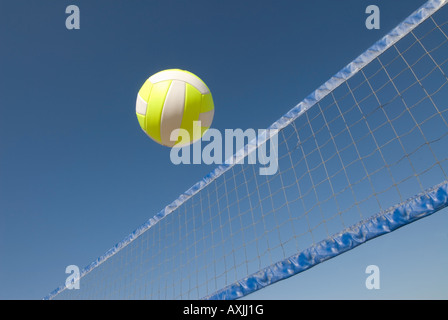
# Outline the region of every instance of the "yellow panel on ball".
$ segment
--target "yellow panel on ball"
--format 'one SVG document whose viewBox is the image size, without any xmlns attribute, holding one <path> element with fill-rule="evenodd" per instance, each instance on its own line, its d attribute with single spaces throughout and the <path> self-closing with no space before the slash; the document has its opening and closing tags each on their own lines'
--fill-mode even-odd
<svg viewBox="0 0 448 320">
<path fill-rule="evenodd" d="M 161 116 L 167 94 L 171 84 L 171 81 L 164 81 L 153 84 L 152 87 L 151 92 L 149 96 L 148 101 L 146 117 L 146 133 L 157 142 L 161 143 L 160 124 Z"/>
<path fill-rule="evenodd" d="M 201 136 L 194 136 L 199 130 L 193 130 L 195 121 L 199 121 L 199 115 L 201 107 L 202 97 L 201 93 L 194 87 L 187 83 L 186 85 L 185 104 L 183 117 L 182 121 L 181 128 L 186 130 L 189 134 L 191 142 L 201 138 Z"/>
</svg>

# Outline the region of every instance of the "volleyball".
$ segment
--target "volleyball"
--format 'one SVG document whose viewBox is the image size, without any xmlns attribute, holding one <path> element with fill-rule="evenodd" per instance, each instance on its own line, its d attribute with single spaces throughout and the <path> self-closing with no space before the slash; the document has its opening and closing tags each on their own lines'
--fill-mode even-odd
<svg viewBox="0 0 448 320">
<path fill-rule="evenodd" d="M 136 113 L 138 121 L 142 129 L 151 139 L 160 144 L 168 147 L 188 145 L 201 138 L 207 130 L 211 126 L 214 115 L 214 105 L 211 93 L 206 84 L 197 76 L 189 71 L 177 69 L 169 69 L 157 73 L 148 78 L 139 90 L 136 103 Z M 185 139 L 178 134 L 179 129 L 184 129 L 189 135 L 189 141 L 184 141 Z"/>
</svg>

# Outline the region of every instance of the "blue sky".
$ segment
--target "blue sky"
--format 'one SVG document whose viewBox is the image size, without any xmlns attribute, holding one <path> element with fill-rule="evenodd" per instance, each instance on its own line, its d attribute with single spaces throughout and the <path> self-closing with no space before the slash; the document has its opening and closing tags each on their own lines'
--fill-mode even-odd
<svg viewBox="0 0 448 320">
<path fill-rule="evenodd" d="M 214 168 L 206 165 L 174 166 L 169 159 L 169 149 L 156 144 L 141 131 L 135 115 L 135 95 L 147 77 L 162 69 L 179 68 L 194 72 L 206 82 L 213 95 L 216 109 L 213 127 L 222 130 L 229 128 L 265 128 L 313 91 L 424 3 L 420 0 L 269 1 L 122 1 L 23 1 L 1 0 L 0 8 L 0 299 L 40 299 L 66 281 L 65 266 L 73 264 L 84 267 L 101 255 Z M 249 296 L 254 299 L 361 298 L 448 298 L 447 214 L 445 210 L 428 218 L 373 241 L 295 277 Z M 382 288 L 377 291 L 366 290 L 364 269 L 369 264 L 378 264 L 382 273 Z M 381 30 L 366 30 L 364 9 L 370 4 L 377 4 L 381 11 Z M 78 5 L 81 12 L 81 30 L 65 29 L 65 8 L 72 3 Z"/>
</svg>

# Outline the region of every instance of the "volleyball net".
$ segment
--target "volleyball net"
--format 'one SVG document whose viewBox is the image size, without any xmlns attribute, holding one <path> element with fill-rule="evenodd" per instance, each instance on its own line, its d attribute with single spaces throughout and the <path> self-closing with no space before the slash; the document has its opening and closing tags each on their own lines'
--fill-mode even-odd
<svg viewBox="0 0 448 320">
<path fill-rule="evenodd" d="M 235 299 L 301 272 L 370 240 L 438 211 L 448 205 L 448 10 L 443 0 L 431 0 L 268 128 L 278 130 L 278 172 L 273 175 L 259 175 L 259 164 L 250 164 L 243 160 L 257 147 L 249 143 L 236 154 L 237 163 L 221 165 L 94 262 L 81 271 L 80 290 L 69 290 L 63 285 L 48 295 L 45 299 Z"/>
</svg>

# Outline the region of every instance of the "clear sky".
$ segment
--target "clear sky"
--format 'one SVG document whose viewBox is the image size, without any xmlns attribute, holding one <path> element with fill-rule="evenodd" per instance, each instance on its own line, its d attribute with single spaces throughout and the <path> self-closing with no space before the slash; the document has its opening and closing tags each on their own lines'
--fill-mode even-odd
<svg viewBox="0 0 448 320">
<path fill-rule="evenodd" d="M 213 95 L 216 109 L 213 127 L 222 130 L 229 128 L 266 128 L 351 61 L 425 2 L 421 0 L 268 1 L 168 0 L 113 0 L 50 1 L 0 0 L 0 299 L 40 299 L 65 282 L 67 265 L 86 266 L 154 215 L 215 167 L 204 165 L 172 165 L 168 148 L 157 145 L 141 131 L 135 115 L 135 100 L 139 88 L 149 76 L 163 69 L 180 68 L 194 72 L 206 82 Z M 448 298 L 448 212 L 444 210 L 430 217 L 366 244 L 301 274 L 249 296 L 254 299 L 361 298 Z M 372 291 L 365 288 L 365 267 L 371 264 L 379 265 L 381 272 L 381 290 Z M 381 9 L 381 30 L 367 30 L 365 8 L 374 3 Z M 81 12 L 81 30 L 67 30 L 65 8 L 72 4 L 78 5 Z"/>
</svg>

